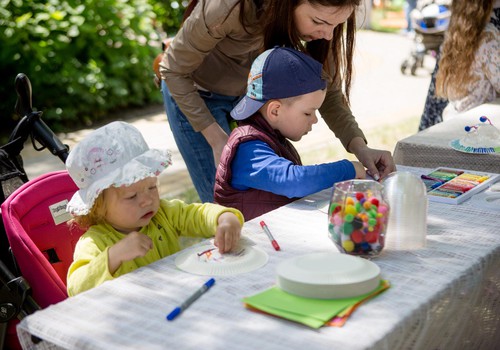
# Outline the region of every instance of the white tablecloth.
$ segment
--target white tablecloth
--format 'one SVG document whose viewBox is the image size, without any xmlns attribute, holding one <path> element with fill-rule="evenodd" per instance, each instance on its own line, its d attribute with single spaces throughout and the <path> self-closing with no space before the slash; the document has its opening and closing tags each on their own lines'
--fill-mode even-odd
<svg viewBox="0 0 500 350">
<path fill-rule="evenodd" d="M 457 151 L 450 146 L 451 140 L 463 138 L 466 133 L 463 127 L 480 124 L 479 118 L 484 115 L 488 117 L 496 127 L 500 129 L 500 98 L 494 102 L 482 105 L 463 113 L 449 119 L 397 142 L 394 152 L 394 159 L 397 164 L 416 167 L 422 167 L 435 168 L 443 166 L 473 170 L 500 173 L 500 153 L 482 154 L 470 154 Z"/>
<path fill-rule="evenodd" d="M 166 321 L 164 316 L 206 281 L 207 277 L 188 274 L 177 269 L 174 264 L 175 255 L 140 269 L 29 316 L 20 323 L 18 330 L 23 347 L 29 349 L 57 348 L 84 349 L 309 349 L 494 349 L 500 342 L 500 212 L 478 210 L 467 201 L 459 206 L 429 202 L 427 247 L 413 251 L 384 250 L 381 255 L 373 260 L 381 269 L 383 278 L 391 282 L 391 288 L 358 308 L 342 328 L 324 327 L 316 330 L 285 320 L 249 311 L 243 306 L 242 298 L 267 289 L 275 283 L 275 269 L 277 264 L 285 259 L 312 252 L 329 252 L 337 250 L 327 235 L 327 218 L 325 210 L 330 190 L 315 195 L 269 213 L 245 224 L 243 233 L 269 254 L 269 262 L 256 271 L 234 276 L 216 277 L 216 284 L 173 322 Z M 263 217 L 282 249 L 275 252 L 258 223 Z M 45 339 L 37 345 L 32 344 L 31 334 Z M 399 168 L 422 173 L 428 169 Z"/>
</svg>

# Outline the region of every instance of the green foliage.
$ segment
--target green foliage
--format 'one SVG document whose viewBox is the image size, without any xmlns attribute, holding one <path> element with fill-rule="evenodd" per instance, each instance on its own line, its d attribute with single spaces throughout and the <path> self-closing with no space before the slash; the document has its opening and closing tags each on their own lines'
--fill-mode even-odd
<svg viewBox="0 0 500 350">
<path fill-rule="evenodd" d="M 0 0 L 0 95 L 0 126 L 2 131 L 11 131 L 18 117 L 14 115 L 14 105 L 17 97 L 14 87 L 15 76 L 19 73 L 25 73 L 31 81 L 33 96 L 33 107 L 44 112 L 43 119 L 56 132 L 66 131 L 104 119 L 111 113 L 116 113 L 126 108 L 161 102 L 161 94 L 153 83 L 152 61 L 161 49 L 160 41 L 167 34 L 174 35 L 179 25 L 184 7 L 174 0 L 39 0 L 35 1 L 13 0 Z"/>
<path fill-rule="evenodd" d="M 184 0 L 185 1 L 169 0 L 162 1 L 160 0 L 149 0 L 149 1 L 153 7 L 153 10 L 156 15 L 157 21 L 156 23 L 160 31 L 166 33 L 168 37 L 172 37 L 176 34 L 182 20 L 185 9 L 190 1 Z"/>
</svg>

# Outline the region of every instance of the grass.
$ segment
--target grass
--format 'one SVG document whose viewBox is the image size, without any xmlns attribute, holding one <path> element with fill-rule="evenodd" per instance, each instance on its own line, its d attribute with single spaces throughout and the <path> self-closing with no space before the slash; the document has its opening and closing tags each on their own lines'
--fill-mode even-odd
<svg viewBox="0 0 500 350">
<path fill-rule="evenodd" d="M 163 198 L 168 199 L 178 199 L 183 201 L 187 203 L 197 203 L 201 202 L 201 201 L 194 187 L 191 186 L 184 191 L 180 192 L 181 193 L 175 194 L 169 193 L 168 195 L 164 196 L 163 197 Z"/>
</svg>

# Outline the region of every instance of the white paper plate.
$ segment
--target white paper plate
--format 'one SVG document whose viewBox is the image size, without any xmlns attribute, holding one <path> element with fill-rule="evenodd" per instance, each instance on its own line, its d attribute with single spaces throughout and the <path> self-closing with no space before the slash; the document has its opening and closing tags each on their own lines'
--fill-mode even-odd
<svg viewBox="0 0 500 350">
<path fill-rule="evenodd" d="M 477 147 L 465 146 L 461 144 L 459 139 L 455 139 L 450 142 L 450 146 L 454 149 L 456 150 L 464 153 L 479 154 L 500 153 L 500 145 L 497 147 Z"/>
<path fill-rule="evenodd" d="M 268 256 L 266 252 L 251 243 L 254 243 L 247 239 L 241 239 L 238 248 L 229 253 L 221 254 L 211 241 L 201 245 L 187 249 L 179 254 L 175 259 L 175 263 L 178 268 L 187 272 L 200 275 L 217 276 L 221 276 L 234 275 L 252 271 L 265 265 L 268 260 Z"/>
<path fill-rule="evenodd" d="M 372 262 L 363 258 L 339 253 L 314 253 L 293 258 L 280 263 L 277 268 L 277 284 L 283 290 L 289 293 L 304 297 L 324 299 L 336 299 L 353 297 L 368 293 L 372 291 L 379 286 L 380 280 L 380 268 Z"/>
</svg>

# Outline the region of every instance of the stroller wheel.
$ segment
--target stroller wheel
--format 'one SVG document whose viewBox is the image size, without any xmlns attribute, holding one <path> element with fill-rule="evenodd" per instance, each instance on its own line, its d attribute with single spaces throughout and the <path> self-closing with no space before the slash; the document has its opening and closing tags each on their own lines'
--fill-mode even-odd
<svg viewBox="0 0 500 350">
<path fill-rule="evenodd" d="M 416 64 L 412 66 L 410 71 L 411 73 L 411 75 L 415 76 L 416 74 L 417 66 Z"/>
<path fill-rule="evenodd" d="M 406 59 L 401 65 L 400 69 L 402 74 L 404 75 L 406 72 L 407 67 L 408 69 L 408 62 Z"/>
</svg>

